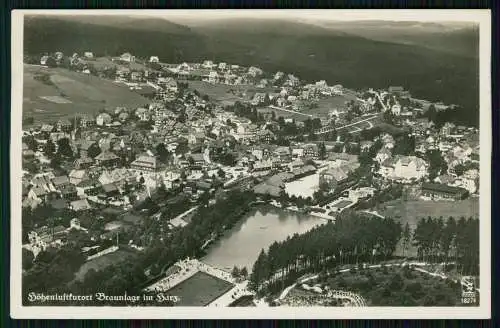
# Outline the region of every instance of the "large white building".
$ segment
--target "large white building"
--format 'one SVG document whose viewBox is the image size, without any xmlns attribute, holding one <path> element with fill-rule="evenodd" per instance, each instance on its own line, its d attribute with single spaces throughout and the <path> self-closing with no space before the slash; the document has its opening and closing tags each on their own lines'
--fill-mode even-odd
<svg viewBox="0 0 500 328">
<path fill-rule="evenodd" d="M 381 165 L 379 173 L 386 178 L 396 180 L 401 180 L 405 181 L 412 180 L 420 180 L 426 176 L 428 172 L 427 173 L 428 164 L 422 159 L 418 157 L 414 156 L 404 156 L 398 155 L 391 159 L 388 159 Z"/>
</svg>

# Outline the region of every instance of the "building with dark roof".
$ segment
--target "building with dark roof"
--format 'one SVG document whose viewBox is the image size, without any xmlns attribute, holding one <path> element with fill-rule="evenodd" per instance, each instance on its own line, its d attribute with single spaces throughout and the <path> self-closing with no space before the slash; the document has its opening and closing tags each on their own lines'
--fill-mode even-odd
<svg viewBox="0 0 500 328">
<path fill-rule="evenodd" d="M 466 189 L 459 187 L 451 186 L 443 184 L 435 183 L 423 183 L 421 188 L 422 196 L 430 198 L 436 200 L 442 199 L 451 200 L 459 200 L 464 199 L 468 196 L 468 192 Z"/>
<path fill-rule="evenodd" d="M 95 158 L 96 164 L 100 166 L 105 166 L 109 167 L 116 166 L 121 158 L 109 151 L 105 151 L 96 156 Z"/>
</svg>

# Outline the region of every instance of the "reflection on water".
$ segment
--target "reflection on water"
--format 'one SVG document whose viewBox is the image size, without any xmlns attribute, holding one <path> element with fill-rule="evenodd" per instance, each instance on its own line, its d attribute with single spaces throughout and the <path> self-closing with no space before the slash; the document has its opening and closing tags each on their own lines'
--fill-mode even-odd
<svg viewBox="0 0 500 328">
<path fill-rule="evenodd" d="M 327 221 L 317 218 L 298 214 L 271 207 L 266 206 L 253 211 L 249 213 L 237 224 L 208 249 L 208 253 L 201 261 L 224 270 L 229 270 L 236 265 L 240 267 L 246 266 L 249 271 L 250 271 L 261 250 L 266 249 L 275 241 L 280 241 L 285 239 L 295 233 L 303 233 L 318 225 L 325 223 Z"/>
</svg>

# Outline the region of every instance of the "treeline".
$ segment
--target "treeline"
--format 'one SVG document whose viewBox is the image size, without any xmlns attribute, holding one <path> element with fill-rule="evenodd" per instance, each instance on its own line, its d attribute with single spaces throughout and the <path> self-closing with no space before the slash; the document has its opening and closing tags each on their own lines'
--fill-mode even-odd
<svg viewBox="0 0 500 328">
<path fill-rule="evenodd" d="M 267 251 L 262 250 L 254 265 L 250 278 L 250 287 L 260 293 L 273 292 L 280 290 L 284 285 L 294 280 L 304 273 L 310 271 L 322 271 L 337 265 L 365 262 L 375 262 L 389 259 L 394 251 L 402 233 L 401 225 L 392 219 L 362 215 L 351 211 L 347 211 L 340 215 L 335 224 L 331 223 L 319 226 L 304 234 L 296 234 L 284 241 L 273 243 Z"/>
<path fill-rule="evenodd" d="M 479 219 L 462 217 L 457 220 L 453 217 L 450 217 L 445 221 L 442 217 L 438 218 L 428 217 L 420 219 L 413 233 L 413 242 L 417 249 L 419 259 L 426 262 L 443 262 L 447 263 L 451 261 L 456 263 L 458 271 L 463 275 L 479 275 Z"/>
</svg>

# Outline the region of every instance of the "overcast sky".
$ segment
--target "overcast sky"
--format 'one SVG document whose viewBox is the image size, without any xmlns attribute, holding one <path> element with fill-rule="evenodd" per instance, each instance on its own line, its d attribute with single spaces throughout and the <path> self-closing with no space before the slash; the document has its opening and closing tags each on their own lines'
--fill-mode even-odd
<svg viewBox="0 0 500 328">
<path fill-rule="evenodd" d="M 477 22 L 485 16 L 488 11 L 484 10 L 44 10 L 36 11 L 30 10 L 29 13 L 40 13 L 52 15 L 59 15 L 63 14 L 76 15 L 109 15 L 152 16 L 161 17 L 174 22 L 182 23 L 230 18 L 251 18 L 253 17 L 261 19 L 288 19 L 302 21 L 336 21 L 369 20 L 408 21 L 433 22 Z"/>
</svg>

